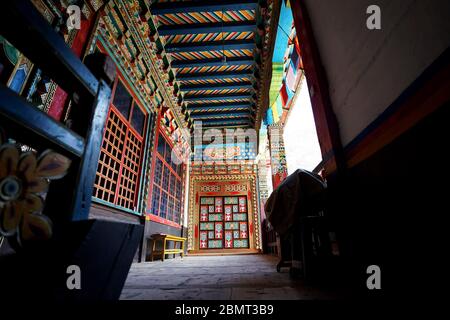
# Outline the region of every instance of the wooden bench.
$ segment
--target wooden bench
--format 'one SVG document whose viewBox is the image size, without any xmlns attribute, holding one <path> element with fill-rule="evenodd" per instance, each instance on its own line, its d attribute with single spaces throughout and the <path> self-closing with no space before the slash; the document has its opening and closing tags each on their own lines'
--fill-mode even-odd
<svg viewBox="0 0 450 320">
<path fill-rule="evenodd" d="M 161 260 L 164 261 L 165 255 L 170 254 L 180 254 L 182 259 L 184 255 L 184 249 L 186 238 L 180 237 L 164 234 L 155 234 L 151 236 L 152 243 L 152 250 L 150 260 L 153 261 L 155 256 L 161 256 Z M 181 243 L 180 248 L 167 249 L 167 241 L 173 241 L 175 248 L 177 243 Z M 159 240 L 162 244 L 162 250 L 157 250 L 156 245 Z"/>
</svg>

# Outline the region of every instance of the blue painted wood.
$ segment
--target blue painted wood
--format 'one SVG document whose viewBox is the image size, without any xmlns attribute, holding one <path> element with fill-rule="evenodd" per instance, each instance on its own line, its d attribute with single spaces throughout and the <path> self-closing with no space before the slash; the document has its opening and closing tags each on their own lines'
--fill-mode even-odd
<svg viewBox="0 0 450 320">
<path fill-rule="evenodd" d="M 249 70 L 245 70 L 247 71 L 235 72 L 228 72 L 206 73 L 192 73 L 180 74 L 176 76 L 177 80 L 181 81 L 196 80 L 203 80 L 226 79 L 240 79 L 244 78 L 253 77 L 253 71 Z"/>
<path fill-rule="evenodd" d="M 237 128 L 241 128 L 245 129 L 250 128 L 253 126 L 250 124 L 245 123 L 241 124 L 215 124 L 211 125 L 207 124 L 203 125 L 204 128 L 214 128 L 218 129 L 225 128 L 223 129 Z"/>
<path fill-rule="evenodd" d="M 72 163 L 68 173 L 64 178 L 52 182 L 46 197 L 44 212 L 57 226 L 68 221 L 88 219 L 93 188 L 111 93 L 111 89 L 105 81 L 111 82 L 115 75 L 115 71 L 108 67 L 107 58 L 99 53 L 94 61 L 88 56 L 85 61 L 92 61 L 91 65 L 96 75 L 79 59 L 30 2 L 26 0 L 6 2 L 0 13 L 0 33 L 47 75 L 68 92 L 77 97 L 73 102 L 71 115 L 73 120 L 72 131 L 27 103 L 7 88 L 0 88 L 0 113 L 3 117 L 0 122 L 5 123 L 8 128 L 15 124 L 14 130 L 9 130 L 8 135 L 22 143 L 27 144 L 39 151 L 52 147 L 70 157 Z M 96 76 L 103 79 L 99 81 Z"/>
<path fill-rule="evenodd" d="M 243 95 L 239 94 L 237 95 L 231 94 L 228 94 L 224 95 L 210 95 L 206 96 L 202 95 L 196 96 L 186 96 L 182 99 L 186 102 L 193 101 L 202 101 L 221 100 L 225 100 L 244 99 L 253 100 L 253 97 L 250 95 Z"/>
<path fill-rule="evenodd" d="M 188 106 L 188 110 L 193 112 L 197 111 L 208 110 L 225 110 L 230 109 L 241 108 L 252 109 L 252 105 L 247 103 L 238 103 L 234 104 L 225 104 L 205 105 L 192 106 L 190 105 Z"/>
<path fill-rule="evenodd" d="M 256 32 L 256 26 L 255 21 L 242 21 L 240 22 L 228 22 L 220 23 L 208 24 L 170 25 L 163 25 L 158 28 L 158 32 L 160 36 L 175 35 L 200 34 L 216 33 L 227 32 Z"/>
<path fill-rule="evenodd" d="M 86 117 L 89 124 L 88 130 L 86 135 L 85 152 L 81 160 L 78 178 L 76 182 L 73 199 L 73 208 L 72 221 L 85 220 L 89 218 L 89 214 L 94 186 L 97 169 L 103 137 L 103 133 L 107 118 L 109 106 L 109 102 L 111 95 L 111 90 L 104 81 L 100 81 L 99 90 L 92 107 L 92 113 L 90 117 Z"/>
<path fill-rule="evenodd" d="M 190 86 L 182 85 L 180 90 L 183 92 L 195 91 L 212 90 L 226 90 L 247 89 L 253 89 L 253 85 L 252 84 L 247 82 L 248 83 L 236 84 L 212 84 L 198 85 Z"/>
<path fill-rule="evenodd" d="M 221 1 L 201 1 L 177 2 L 175 6 L 173 2 L 161 3 L 156 3 L 152 4 L 150 10 L 153 15 L 173 14 L 178 13 L 201 12 L 229 11 L 246 10 L 253 10 L 257 8 L 258 2 L 257 0 L 223 0 Z"/>
<path fill-rule="evenodd" d="M 79 158 L 83 155 L 85 144 L 83 138 L 49 116 L 30 104 L 6 87 L 0 86 L 0 122 L 3 128 L 7 127 L 12 131 L 17 132 L 15 139 L 26 141 L 33 137 L 34 142 L 47 148 L 55 149 L 59 152 L 68 151 Z"/>
<path fill-rule="evenodd" d="M 235 115 L 240 114 L 253 116 L 254 114 L 253 110 L 248 109 L 246 110 L 229 110 L 225 109 L 225 110 L 208 111 L 202 112 L 191 112 L 190 116 L 192 117 L 201 116 L 219 116 L 228 114 Z"/>
<path fill-rule="evenodd" d="M 218 119 L 216 120 L 206 120 L 202 122 L 205 123 L 210 124 L 227 123 L 248 123 L 250 122 L 249 119 Z"/>
<path fill-rule="evenodd" d="M 9 41 L 13 40 L 15 47 L 29 59 L 46 71 L 46 75 L 56 82 L 67 92 L 76 92 L 80 93 L 86 91 L 92 95 L 96 94 L 98 90 L 98 81 L 94 76 L 67 45 L 62 37 L 53 30 L 51 26 L 42 16 L 29 1 L 7 1 L 2 3 L 2 10 L 0 10 L 0 33 Z"/>
<path fill-rule="evenodd" d="M 195 120 L 207 120 L 222 119 L 233 118 L 238 119 L 243 119 L 248 118 L 253 119 L 253 116 L 247 112 L 232 112 L 230 113 L 218 113 L 198 114 L 191 114 L 191 117 Z"/>
<path fill-rule="evenodd" d="M 246 49 L 250 50 L 255 48 L 255 44 L 254 40 L 231 40 L 223 42 L 222 41 L 210 42 L 188 43 L 167 44 L 165 47 L 166 52 L 169 53 L 194 52 L 211 51 L 236 50 L 242 50 Z"/>
<path fill-rule="evenodd" d="M 202 122 L 202 126 L 211 125 L 219 125 L 224 124 L 222 125 L 237 124 L 251 124 L 251 121 L 248 119 L 226 119 L 222 120 L 201 120 Z"/>
<path fill-rule="evenodd" d="M 171 62 L 171 68 L 192 68 L 199 67 L 232 66 L 239 65 L 248 66 L 252 66 L 255 62 L 251 56 L 247 58 L 227 58 L 225 62 L 221 59 L 205 59 L 190 61 L 182 60 L 175 60 Z"/>
</svg>

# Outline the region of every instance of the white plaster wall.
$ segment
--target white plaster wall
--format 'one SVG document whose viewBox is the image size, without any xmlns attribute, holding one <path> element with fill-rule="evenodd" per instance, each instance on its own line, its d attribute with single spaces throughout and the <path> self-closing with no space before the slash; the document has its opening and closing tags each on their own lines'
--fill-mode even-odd
<svg viewBox="0 0 450 320">
<path fill-rule="evenodd" d="M 327 75 L 332 103 L 339 123 L 343 146 L 348 143 L 392 103 L 421 73 L 429 65 L 450 45 L 450 0 L 302 0 L 306 4 L 310 17 L 314 34 Z M 370 30 L 366 29 L 367 7 L 373 3 L 381 7 L 381 30 Z"/>
</svg>

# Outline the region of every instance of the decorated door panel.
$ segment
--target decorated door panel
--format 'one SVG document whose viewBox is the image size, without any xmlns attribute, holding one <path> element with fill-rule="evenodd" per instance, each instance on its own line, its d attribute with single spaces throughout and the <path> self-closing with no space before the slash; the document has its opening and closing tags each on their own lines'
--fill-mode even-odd
<svg viewBox="0 0 450 320">
<path fill-rule="evenodd" d="M 249 248 L 248 219 L 248 208 L 246 196 L 230 196 L 228 197 L 201 197 L 200 202 L 199 222 L 200 228 L 200 249 L 232 249 Z"/>
</svg>

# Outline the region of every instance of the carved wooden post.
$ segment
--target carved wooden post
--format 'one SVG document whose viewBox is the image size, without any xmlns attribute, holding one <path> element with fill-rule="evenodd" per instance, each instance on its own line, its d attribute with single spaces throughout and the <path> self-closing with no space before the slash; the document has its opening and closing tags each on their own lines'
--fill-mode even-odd
<svg viewBox="0 0 450 320">
<path fill-rule="evenodd" d="M 280 124 L 273 124 L 268 126 L 269 146 L 270 155 L 272 170 L 272 183 L 274 190 L 287 176 L 287 167 L 285 150 L 284 146 L 283 131 L 283 126 Z"/>
</svg>

